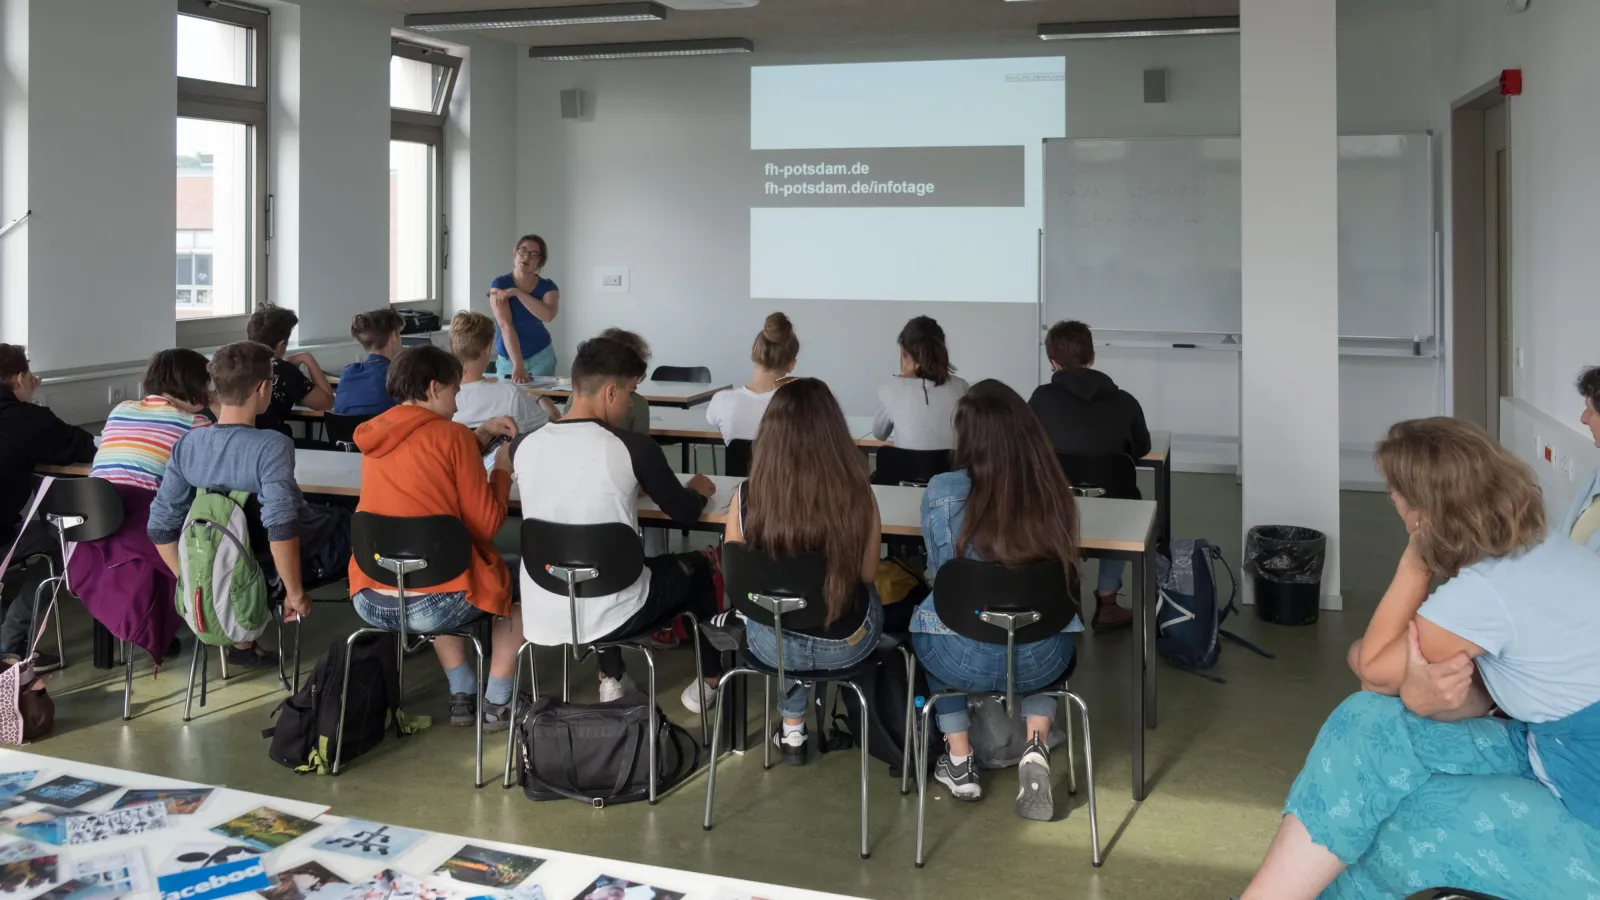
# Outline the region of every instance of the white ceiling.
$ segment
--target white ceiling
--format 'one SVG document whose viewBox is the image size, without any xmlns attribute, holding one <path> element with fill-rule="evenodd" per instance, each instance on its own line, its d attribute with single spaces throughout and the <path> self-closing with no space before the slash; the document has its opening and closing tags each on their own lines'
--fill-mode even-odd
<svg viewBox="0 0 1600 900">
<path fill-rule="evenodd" d="M 855 49 L 923 48 L 1001 43 L 1038 44 L 1035 26 L 1048 22 L 1238 15 L 1238 0 L 987 0 L 762 0 L 756 7 L 705 11 L 670 10 L 665 21 L 652 22 L 487 30 L 483 34 L 525 46 L 538 46 L 742 36 L 753 41 L 757 51 L 807 52 Z M 609 0 L 358 0 L 365 4 L 407 14 L 533 7 L 586 5 Z"/>
</svg>

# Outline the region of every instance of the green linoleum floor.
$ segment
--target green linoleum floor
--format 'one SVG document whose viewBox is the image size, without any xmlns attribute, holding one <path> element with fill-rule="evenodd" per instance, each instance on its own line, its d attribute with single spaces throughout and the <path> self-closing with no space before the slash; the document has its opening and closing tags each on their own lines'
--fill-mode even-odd
<svg viewBox="0 0 1600 900">
<path fill-rule="evenodd" d="M 833 753 L 805 767 L 762 770 L 758 752 L 719 765 L 715 830 L 703 832 L 704 773 L 696 775 L 654 807 L 638 804 L 596 811 L 571 802 L 535 803 L 499 786 L 505 735 L 486 739 L 486 788 L 472 788 L 472 730 L 437 725 L 356 760 L 337 778 L 298 775 L 269 761 L 261 731 L 283 695 L 271 670 L 236 675 L 225 687 L 213 663 L 210 702 L 187 727 L 181 721 L 187 653 L 152 680 L 146 659 L 135 682 L 135 720 L 120 721 L 122 674 L 91 669 L 87 616 L 72 602 L 65 618 L 71 668 L 56 677 L 57 733 L 29 751 L 329 804 L 338 812 L 410 826 L 873 898 L 955 898 L 1015 890 L 1063 898 L 1192 898 L 1233 896 L 1242 888 L 1273 832 L 1283 798 L 1323 718 L 1354 686 L 1343 665 L 1345 648 L 1359 635 L 1403 548 L 1404 533 L 1381 493 L 1344 494 L 1344 613 L 1325 613 L 1317 626 L 1289 629 L 1259 623 L 1248 609 L 1233 628 L 1278 656 L 1270 661 L 1227 645 L 1215 674 L 1228 680 L 1223 685 L 1167 668 L 1160 669 L 1159 727 L 1146 737 L 1150 795 L 1141 805 L 1130 800 L 1128 705 L 1130 633 L 1081 637 L 1074 686 L 1091 710 L 1104 868 L 1092 869 L 1081 754 L 1079 795 L 1066 795 L 1063 752 L 1055 753 L 1058 818 L 1054 823 L 1025 822 L 1013 815 L 1014 771 L 985 772 L 983 802 L 958 805 L 935 787 L 928 797 L 928 867 L 914 869 L 915 795 L 902 797 L 883 764 L 873 763 L 871 786 L 871 860 L 858 859 L 858 756 Z M 1206 536 L 1234 555 L 1240 543 L 1239 492 L 1232 476 L 1176 475 L 1173 525 L 1177 534 Z M 444 679 L 430 653 L 408 661 L 408 708 L 444 720 Z M 697 721 L 676 699 L 692 668 L 691 652 L 664 652 L 661 705 L 675 720 L 697 731 Z M 307 660 L 358 621 L 348 607 L 320 602 L 306 631 Z M 575 698 L 593 697 L 593 662 L 575 669 Z M 560 678 L 558 656 L 540 654 L 545 691 Z"/>
</svg>

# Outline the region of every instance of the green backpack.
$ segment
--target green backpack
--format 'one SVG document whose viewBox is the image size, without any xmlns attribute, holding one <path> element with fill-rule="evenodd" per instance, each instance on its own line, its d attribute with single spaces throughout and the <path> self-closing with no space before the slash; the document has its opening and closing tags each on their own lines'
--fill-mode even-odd
<svg viewBox="0 0 1600 900">
<path fill-rule="evenodd" d="M 202 643 L 219 646 L 252 641 L 264 631 L 271 617 L 266 580 L 252 552 L 244 508 L 250 493 L 238 490 L 223 494 L 197 488 L 179 540 L 180 576 L 176 591 L 176 609 Z"/>
</svg>

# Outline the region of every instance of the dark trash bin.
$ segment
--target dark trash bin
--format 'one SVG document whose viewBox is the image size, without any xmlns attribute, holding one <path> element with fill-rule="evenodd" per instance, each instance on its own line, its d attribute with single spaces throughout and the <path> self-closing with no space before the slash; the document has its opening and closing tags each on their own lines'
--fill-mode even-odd
<svg viewBox="0 0 1600 900">
<path fill-rule="evenodd" d="M 1320 589 L 1326 552 L 1326 534 L 1306 527 L 1267 525 L 1250 528 L 1247 536 L 1244 567 L 1252 579 L 1257 616 L 1263 621 L 1283 625 L 1307 625 L 1317 622 L 1320 605 Z"/>
</svg>

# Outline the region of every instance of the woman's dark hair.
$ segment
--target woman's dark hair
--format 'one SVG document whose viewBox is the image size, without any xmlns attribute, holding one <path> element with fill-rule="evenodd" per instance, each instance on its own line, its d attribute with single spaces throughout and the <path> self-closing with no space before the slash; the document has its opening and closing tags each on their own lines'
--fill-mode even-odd
<svg viewBox="0 0 1600 900">
<path fill-rule="evenodd" d="M 931 381 L 936 385 L 943 385 L 956 369 L 950 365 L 945 339 L 945 332 L 935 319 L 927 316 L 919 316 L 910 320 L 903 328 L 898 337 L 898 343 L 915 363 L 918 377 Z"/>
<path fill-rule="evenodd" d="M 0 386 L 8 386 L 13 379 L 30 371 L 30 365 L 25 348 L 21 345 L 0 343 Z"/>
<path fill-rule="evenodd" d="M 263 304 L 254 311 L 248 320 L 246 333 L 247 339 L 260 343 L 275 349 L 279 343 L 286 342 L 299 322 L 297 314 L 291 309 L 270 304 Z"/>
<path fill-rule="evenodd" d="M 854 442 L 839 404 L 825 382 L 812 378 L 799 378 L 777 389 L 762 419 L 753 445 L 750 477 L 740 489 L 748 505 L 742 528 L 745 544 L 779 556 L 821 551 L 827 560 L 826 592 L 827 623 L 835 622 L 861 586 L 860 574 L 864 550 L 873 519 L 875 503 L 864 456 Z"/>
<path fill-rule="evenodd" d="M 464 370 L 459 359 L 444 349 L 432 344 L 425 344 L 403 350 L 390 364 L 386 381 L 386 391 L 397 403 L 426 402 L 431 384 L 438 383 L 446 387 L 460 384 Z"/>
<path fill-rule="evenodd" d="M 1587 399 L 1593 408 L 1600 411 L 1600 366 L 1585 368 L 1580 374 L 1576 382 L 1577 391 Z"/>
<path fill-rule="evenodd" d="M 789 318 L 783 312 L 775 312 L 767 315 L 762 329 L 753 342 L 751 353 L 751 362 L 768 371 L 785 371 L 797 358 L 800 346 Z"/>
<path fill-rule="evenodd" d="M 542 268 L 549 260 L 549 255 L 547 242 L 540 235 L 534 234 L 527 234 L 518 238 L 514 246 L 514 253 L 524 242 L 531 242 L 537 245 L 540 257 L 538 265 Z"/>
<path fill-rule="evenodd" d="M 163 395 L 196 406 L 205 406 L 208 401 L 210 378 L 207 359 L 201 354 L 193 350 L 180 348 L 160 351 L 151 357 L 143 378 L 143 392 L 147 395 Z"/>
<path fill-rule="evenodd" d="M 1015 390 L 997 380 L 987 379 L 974 384 L 959 401 L 954 416 L 955 445 L 952 452 L 952 465 L 968 472 L 972 485 L 965 507 L 963 523 L 956 541 L 956 554 L 1011 566 L 1057 559 L 1066 567 L 1070 584 L 1076 584 L 1079 549 L 1077 512 L 1068 483 L 1040 421 Z"/>
</svg>

